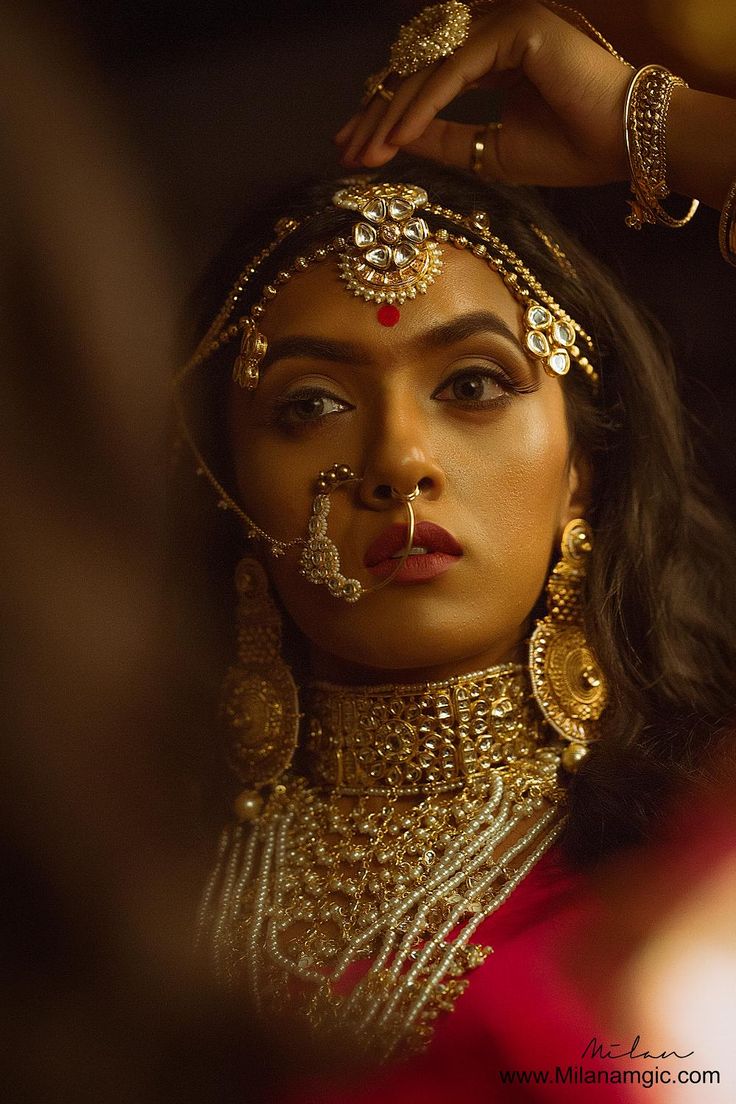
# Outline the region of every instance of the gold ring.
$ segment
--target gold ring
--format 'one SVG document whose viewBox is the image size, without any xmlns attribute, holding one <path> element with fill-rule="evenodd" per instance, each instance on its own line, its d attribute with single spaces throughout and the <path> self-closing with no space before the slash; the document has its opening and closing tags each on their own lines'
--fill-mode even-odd
<svg viewBox="0 0 736 1104">
<path fill-rule="evenodd" d="M 361 102 L 361 106 L 367 106 L 376 94 L 381 94 L 383 98 L 388 99 L 393 98 L 393 94 L 383 87 L 383 82 L 391 72 L 391 68 L 384 68 L 378 72 L 370 75 L 366 80 L 364 86 L 364 93 Z"/>
<path fill-rule="evenodd" d="M 391 492 L 392 497 L 405 503 L 409 503 L 413 501 L 421 495 L 422 491 L 418 483 L 416 484 L 413 490 L 406 495 L 392 487 Z"/>
<path fill-rule="evenodd" d="M 484 168 L 484 161 L 488 136 L 492 130 L 495 134 L 502 128 L 502 123 L 498 121 L 489 123 L 482 131 L 477 132 L 472 142 L 470 166 L 472 172 L 481 176 Z"/>
<path fill-rule="evenodd" d="M 395 93 L 390 90 L 385 88 L 381 82 L 375 87 L 375 93 L 379 95 L 383 99 L 388 102 L 391 102 L 393 100 Z"/>
<path fill-rule="evenodd" d="M 477 133 L 473 140 L 471 150 L 471 171 L 477 174 L 481 174 L 483 169 L 483 164 L 486 142 L 485 144 L 486 128 Z"/>
</svg>

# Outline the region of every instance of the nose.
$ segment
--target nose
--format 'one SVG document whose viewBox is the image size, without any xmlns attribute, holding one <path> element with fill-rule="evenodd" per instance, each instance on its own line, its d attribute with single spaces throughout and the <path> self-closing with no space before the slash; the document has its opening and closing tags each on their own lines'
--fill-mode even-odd
<svg viewBox="0 0 736 1104">
<path fill-rule="evenodd" d="M 364 504 L 375 509 L 384 508 L 399 501 L 412 501 L 420 495 L 436 500 L 442 493 L 445 486 L 445 475 L 441 467 L 431 454 L 426 442 L 422 440 L 421 427 L 415 422 L 393 428 L 385 427 L 375 438 L 364 469 L 364 474 L 359 493 Z"/>
</svg>

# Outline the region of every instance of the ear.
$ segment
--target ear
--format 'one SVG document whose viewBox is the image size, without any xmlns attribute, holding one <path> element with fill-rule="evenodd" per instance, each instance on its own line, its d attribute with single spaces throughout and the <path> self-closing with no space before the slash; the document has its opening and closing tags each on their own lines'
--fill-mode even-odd
<svg viewBox="0 0 736 1104">
<path fill-rule="evenodd" d="M 591 501 L 593 475 L 592 466 L 588 457 L 581 452 L 577 451 L 571 457 L 567 474 L 567 489 L 563 499 L 560 520 L 560 533 L 572 519 L 586 517 Z"/>
</svg>

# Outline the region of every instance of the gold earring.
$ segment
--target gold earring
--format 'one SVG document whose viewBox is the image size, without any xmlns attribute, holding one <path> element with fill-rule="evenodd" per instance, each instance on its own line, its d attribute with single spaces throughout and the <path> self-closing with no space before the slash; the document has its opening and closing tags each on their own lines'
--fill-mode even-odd
<svg viewBox="0 0 736 1104">
<path fill-rule="evenodd" d="M 607 703 L 608 691 L 604 676 L 586 640 L 583 625 L 583 589 L 588 557 L 592 549 L 592 533 L 585 519 L 573 519 L 565 528 L 561 541 L 561 558 L 555 566 L 547 583 L 547 615 L 536 624 L 529 643 L 529 664 L 533 694 L 546 720 L 568 743 L 561 759 L 568 770 L 574 770 L 587 754 L 588 746 L 598 735 L 598 721 Z"/>
<path fill-rule="evenodd" d="M 236 799 L 233 810 L 240 821 L 256 819 L 264 801 L 259 791 L 274 783 L 290 765 L 297 745 L 299 719 L 297 689 L 290 670 L 281 654 L 281 621 L 279 612 L 271 596 L 265 571 L 256 559 L 246 555 L 236 567 L 235 583 L 238 594 L 237 627 L 237 658 L 226 674 L 222 690 L 221 715 L 231 737 L 229 762 L 241 781 L 248 787 Z"/>
</svg>

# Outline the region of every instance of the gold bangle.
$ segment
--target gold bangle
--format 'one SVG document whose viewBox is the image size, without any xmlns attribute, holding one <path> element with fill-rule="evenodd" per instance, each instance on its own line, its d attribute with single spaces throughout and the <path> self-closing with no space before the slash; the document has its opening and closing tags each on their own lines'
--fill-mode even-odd
<svg viewBox="0 0 736 1104">
<path fill-rule="evenodd" d="M 722 209 L 719 224 L 719 244 L 721 253 L 725 261 L 736 267 L 736 179 L 728 193 Z"/>
<path fill-rule="evenodd" d="M 685 217 L 677 218 L 669 214 L 660 204 L 670 193 L 667 185 L 666 130 L 667 116 L 673 89 L 678 86 L 687 87 L 686 82 L 659 65 L 648 65 L 635 72 L 629 86 L 624 107 L 624 134 L 631 175 L 631 190 L 633 198 L 629 202 L 632 211 L 626 219 L 626 225 L 634 229 L 641 229 L 644 223 L 658 223 L 673 228 L 683 227 L 692 217 L 700 204 L 693 199 Z"/>
</svg>

